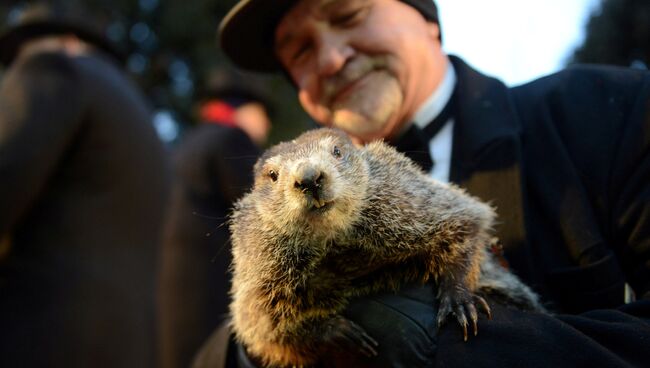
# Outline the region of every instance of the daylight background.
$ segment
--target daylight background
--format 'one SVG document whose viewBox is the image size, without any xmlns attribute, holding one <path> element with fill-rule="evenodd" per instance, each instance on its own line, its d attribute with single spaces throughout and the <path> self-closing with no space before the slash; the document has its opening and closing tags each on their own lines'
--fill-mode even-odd
<svg viewBox="0 0 650 368">
<path fill-rule="evenodd" d="M 644 68 L 650 63 L 650 0 L 438 0 L 445 50 L 462 57 L 481 72 L 501 78 L 507 85 L 517 85 L 558 70 L 574 62 L 603 63 Z M 220 21 L 237 0 L 51 0 L 74 4 L 88 9 L 99 15 L 106 34 L 128 54 L 127 70 L 148 97 L 156 113 L 155 124 L 162 139 L 171 147 L 182 140 L 183 134 L 196 124 L 194 108 L 197 99 L 227 72 L 234 73 L 233 68 L 217 47 L 216 30 Z M 236 76 L 259 86 L 266 92 L 277 108 L 270 143 L 293 136 L 313 124 L 297 104 L 294 89 L 280 76 L 247 75 L 237 72 Z M 16 20 L 26 1 L 0 0 L 0 32 Z"/>
<path fill-rule="evenodd" d="M 576 47 L 584 41 L 585 27 L 590 15 L 600 4 L 600 0 L 493 0 L 487 1 L 465 0 L 438 0 L 445 51 L 461 56 L 469 63 L 483 72 L 500 78 L 508 85 L 520 84 L 561 69 L 566 63 Z"/>
</svg>

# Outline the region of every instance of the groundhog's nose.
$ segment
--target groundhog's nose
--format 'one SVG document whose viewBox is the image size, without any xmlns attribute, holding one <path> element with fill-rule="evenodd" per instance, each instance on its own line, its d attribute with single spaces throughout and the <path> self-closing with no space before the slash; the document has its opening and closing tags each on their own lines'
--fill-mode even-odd
<svg viewBox="0 0 650 368">
<path fill-rule="evenodd" d="M 304 192 L 310 192 L 317 191 L 321 186 L 323 178 L 323 173 L 319 170 L 317 170 L 311 167 L 306 167 L 296 173 L 294 186 L 298 189 Z"/>
<path fill-rule="evenodd" d="M 322 188 L 322 183 L 324 179 L 324 175 L 321 171 L 309 166 L 303 166 L 295 173 L 294 178 L 295 178 L 294 187 L 306 195 L 311 197 L 320 204 L 320 200 Z"/>
</svg>

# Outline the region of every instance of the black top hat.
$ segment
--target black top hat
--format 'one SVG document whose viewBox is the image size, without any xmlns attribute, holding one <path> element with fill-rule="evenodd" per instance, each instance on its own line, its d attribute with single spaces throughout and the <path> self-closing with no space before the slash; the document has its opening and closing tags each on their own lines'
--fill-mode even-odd
<svg viewBox="0 0 650 368">
<path fill-rule="evenodd" d="M 276 71 L 281 69 L 273 48 L 275 27 L 283 16 L 298 0 L 242 0 L 224 17 L 219 28 L 219 40 L 222 49 L 236 65 L 242 68 L 254 71 L 267 72 Z"/>
<path fill-rule="evenodd" d="M 298 0 L 241 0 L 223 19 L 219 28 L 219 40 L 224 53 L 237 65 L 242 68 L 254 71 L 263 72 L 277 71 L 282 69 L 275 55 L 274 49 L 274 36 L 275 28 L 283 16 Z M 438 13 L 434 0 L 399 0 L 413 7 L 421 13 L 427 20 L 438 23 Z"/>
<path fill-rule="evenodd" d="M 82 40 L 104 51 L 123 64 L 125 60 L 125 55 L 121 50 L 104 36 L 87 13 L 77 8 L 73 10 L 61 6 L 39 3 L 27 7 L 21 12 L 16 21 L 0 33 L 0 63 L 6 66 L 10 65 L 17 55 L 22 45 L 29 40 L 49 35 L 73 34 Z"/>
</svg>

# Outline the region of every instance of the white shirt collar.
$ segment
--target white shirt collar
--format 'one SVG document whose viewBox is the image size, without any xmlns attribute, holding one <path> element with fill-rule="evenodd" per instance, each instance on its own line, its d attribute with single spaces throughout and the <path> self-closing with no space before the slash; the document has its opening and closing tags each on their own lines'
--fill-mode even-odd
<svg viewBox="0 0 650 368">
<path fill-rule="evenodd" d="M 423 128 L 429 124 L 443 109 L 451 98 L 456 82 L 456 75 L 451 62 L 447 61 L 447 65 L 445 74 L 440 84 L 432 94 L 422 105 L 415 114 L 413 118 L 414 123 L 420 128 Z"/>
</svg>

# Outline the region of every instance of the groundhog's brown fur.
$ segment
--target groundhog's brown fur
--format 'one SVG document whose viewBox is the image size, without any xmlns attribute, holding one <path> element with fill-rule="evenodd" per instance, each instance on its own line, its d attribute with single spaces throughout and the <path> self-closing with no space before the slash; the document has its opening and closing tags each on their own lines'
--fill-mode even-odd
<svg viewBox="0 0 650 368">
<path fill-rule="evenodd" d="M 383 290 L 395 290 L 404 282 L 436 280 L 439 290 L 439 323 L 452 311 L 467 333 L 468 318 L 476 333 L 477 306 L 489 313 L 489 308 L 483 299 L 474 293 L 483 286 L 511 297 L 516 304 L 538 309 L 536 296 L 515 277 L 499 266 L 486 251 L 495 214 L 491 207 L 468 195 L 459 188 L 432 180 L 403 155 L 379 141 L 357 149 L 342 131 L 318 128 L 290 141 L 270 148 L 255 165 L 255 188 L 236 204 L 231 223 L 234 262 L 231 312 L 232 328 L 249 353 L 268 366 L 311 365 L 325 349 L 351 340 L 366 354 L 373 355 L 376 344 L 362 329 L 340 315 L 350 298 Z"/>
</svg>

